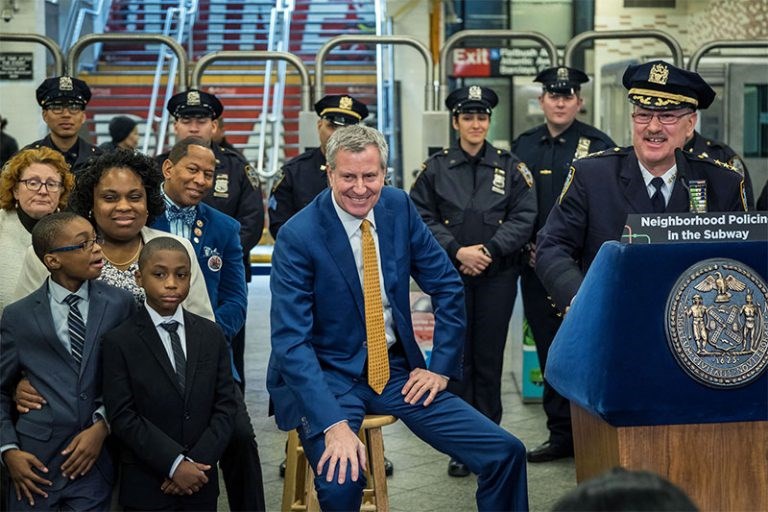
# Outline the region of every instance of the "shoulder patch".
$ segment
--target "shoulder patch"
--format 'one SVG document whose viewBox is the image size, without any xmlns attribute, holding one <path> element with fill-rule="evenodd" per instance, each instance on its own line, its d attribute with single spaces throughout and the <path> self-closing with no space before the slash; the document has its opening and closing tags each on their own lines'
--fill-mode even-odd
<svg viewBox="0 0 768 512">
<path fill-rule="evenodd" d="M 271 194 L 274 194 L 277 189 L 282 182 L 285 176 L 284 172 L 281 171 L 281 172 L 278 178 L 274 184 L 271 190 Z"/>
<path fill-rule="evenodd" d="M 516 167 L 518 171 L 523 177 L 528 187 L 528 188 L 532 188 L 534 182 L 532 174 L 524 162 L 519 162 Z"/>
<path fill-rule="evenodd" d="M 746 167 L 742 159 L 738 155 L 734 155 L 727 163 L 736 170 L 742 177 L 745 175 L 745 171 Z"/>
<path fill-rule="evenodd" d="M 562 203 L 564 197 L 573 181 L 575 174 L 575 170 L 574 166 L 571 166 L 568 174 L 564 183 L 560 196 L 558 200 L 558 204 Z"/>
<path fill-rule="evenodd" d="M 248 164 L 244 166 L 244 171 L 251 185 L 255 190 L 259 190 L 261 186 L 260 178 L 255 168 L 252 165 Z"/>
</svg>

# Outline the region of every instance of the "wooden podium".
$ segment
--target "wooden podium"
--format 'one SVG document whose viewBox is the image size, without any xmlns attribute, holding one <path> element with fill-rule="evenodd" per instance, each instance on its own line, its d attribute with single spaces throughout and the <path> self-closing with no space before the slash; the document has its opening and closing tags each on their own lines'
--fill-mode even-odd
<svg viewBox="0 0 768 512">
<path fill-rule="evenodd" d="M 768 243 L 666 244 L 635 246 L 609 242 L 602 247 L 556 337 L 549 353 L 546 374 L 549 383 L 571 402 L 577 481 L 581 482 L 617 466 L 655 472 L 681 487 L 703 511 L 768 510 L 768 371 L 744 387 L 716 388 L 702 385 L 687 374 L 676 361 L 668 345 L 664 329 L 666 299 L 676 280 L 690 266 L 709 257 L 732 258 L 752 267 L 765 281 L 768 274 Z"/>
<path fill-rule="evenodd" d="M 617 466 L 635 470 L 646 470 L 654 472 L 673 482 L 685 490 L 702 511 L 735 511 L 768 510 L 768 421 L 679 425 L 614 427 L 578 406 L 571 405 L 577 481 L 582 482 Z"/>
</svg>

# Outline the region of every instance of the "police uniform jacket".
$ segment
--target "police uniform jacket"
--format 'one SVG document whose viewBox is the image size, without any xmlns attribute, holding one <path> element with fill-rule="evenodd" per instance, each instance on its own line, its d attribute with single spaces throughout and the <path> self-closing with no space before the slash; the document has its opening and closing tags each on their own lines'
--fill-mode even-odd
<svg viewBox="0 0 768 512">
<path fill-rule="evenodd" d="M 573 160 L 598 151 L 615 147 L 615 144 L 607 134 L 575 119 L 570 127 L 556 137 L 551 136 L 545 123 L 523 133 L 513 142 L 511 151 L 526 164 L 534 178 L 538 209 L 538 214 L 533 239 L 537 231 L 543 226 L 550 211 L 557 201 Z"/>
<path fill-rule="evenodd" d="M 702 154 L 713 160 L 729 164 L 735 168 L 744 177 L 745 191 L 747 201 L 747 205 L 750 210 L 755 209 L 754 194 L 751 179 L 746 166 L 741 157 L 730 147 L 724 143 L 703 137 L 698 131 L 694 131 L 693 138 L 686 143 L 684 150 L 697 155 Z"/>
<path fill-rule="evenodd" d="M 538 233 L 536 272 L 558 308 L 563 311 L 570 303 L 603 242 L 621 239 L 627 214 L 653 212 L 652 204 L 633 147 L 605 151 L 574 162 L 571 172 L 558 204 L 553 208 L 544 227 Z M 688 181 L 706 180 L 707 211 L 746 211 L 746 206 L 742 191 L 743 179 L 736 171 L 718 164 L 711 160 L 678 150 L 676 180 L 666 209 L 667 213 L 689 211 Z"/>
<path fill-rule="evenodd" d="M 269 231 L 275 239 L 279 230 L 284 223 L 313 200 L 319 193 L 328 187 L 325 156 L 319 148 L 314 148 L 303 153 L 285 163 L 282 169 L 282 176 L 272 189 L 269 201 Z"/>
<path fill-rule="evenodd" d="M 464 246 L 483 244 L 491 254 L 493 261 L 482 276 L 490 275 L 519 263 L 520 250 L 530 238 L 536 215 L 536 198 L 532 189 L 533 181 L 530 173 L 522 162 L 510 152 L 495 148 L 486 141 L 475 171 L 460 147 L 453 147 L 437 153 L 426 161 L 423 170 L 415 181 L 410 194 L 419 212 L 440 244 L 458 267 L 460 263 L 456 259 L 456 252 Z"/>
<path fill-rule="evenodd" d="M 224 148 L 212 143 L 211 147 L 216 159 L 213 187 L 202 201 L 217 210 L 237 220 L 240 224 L 240 242 L 243 249 L 246 281 L 250 281 L 250 252 L 259 241 L 262 235 L 265 217 L 263 199 L 260 183 L 254 169 L 242 155 L 235 150 Z M 160 165 L 167 159 L 169 153 L 165 153 L 155 158 Z"/>
<path fill-rule="evenodd" d="M 104 152 L 99 147 L 89 143 L 81 137 L 78 137 L 78 142 L 68 151 L 63 151 L 54 144 L 49 134 L 45 138 L 32 143 L 22 149 L 38 149 L 41 147 L 46 147 L 57 151 L 61 153 L 70 167 L 70 169 L 76 177 L 87 165 L 90 159 L 100 156 Z"/>
</svg>

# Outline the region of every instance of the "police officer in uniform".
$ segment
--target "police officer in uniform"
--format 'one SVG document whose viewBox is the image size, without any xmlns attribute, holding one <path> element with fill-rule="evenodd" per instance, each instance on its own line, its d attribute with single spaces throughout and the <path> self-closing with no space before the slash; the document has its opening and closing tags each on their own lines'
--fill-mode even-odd
<svg viewBox="0 0 768 512">
<path fill-rule="evenodd" d="M 97 146 L 91 144 L 78 135 L 86 119 L 85 108 L 91 97 L 91 91 L 85 82 L 76 78 L 68 76 L 62 76 L 45 79 L 35 92 L 38 104 L 42 107 L 42 117 L 49 129 L 49 134 L 41 140 L 32 143 L 22 149 L 46 147 L 59 151 L 65 158 L 76 177 L 89 160 L 102 154 L 102 150 Z"/>
<path fill-rule="evenodd" d="M 492 109 L 498 102 L 497 95 L 489 88 L 474 85 L 456 90 L 447 97 L 445 104 L 452 114 L 452 125 L 458 133 L 458 145 L 437 153 L 426 161 L 410 192 L 416 207 L 438 241 L 452 259 L 464 281 L 467 316 L 467 337 L 465 341 L 463 379 L 459 382 L 450 381 L 447 389 L 465 400 L 493 421 L 499 424 L 502 414 L 500 389 L 503 355 L 509 321 L 512 313 L 521 261 L 521 249 L 530 240 L 536 215 L 536 201 L 533 178 L 526 165 L 510 152 L 496 148 L 486 141 Z M 461 461 L 451 460 L 447 469 L 450 476 L 466 476 L 470 472 Z"/>
<path fill-rule="evenodd" d="M 169 99 L 167 109 L 174 119 L 174 128 L 177 141 L 192 136 L 200 137 L 210 143 L 216 159 L 213 187 L 202 201 L 240 222 L 240 239 L 243 250 L 246 282 L 250 282 L 251 276 L 250 252 L 259 241 L 263 231 L 265 214 L 260 181 L 254 169 L 240 153 L 232 149 L 222 147 L 212 141 L 214 133 L 214 123 L 222 114 L 224 107 L 215 95 L 198 90 L 192 89 L 179 93 Z M 232 340 L 232 347 L 235 368 L 237 372 L 235 379 L 243 392 L 245 388 L 244 361 L 245 327 L 243 327 Z M 169 153 L 165 153 L 155 157 L 161 168 Z"/>
<path fill-rule="evenodd" d="M 601 131 L 576 119 L 584 101 L 580 95 L 581 84 L 589 80 L 588 76 L 580 70 L 566 67 L 553 67 L 540 72 L 534 80 L 543 86 L 539 101 L 545 116 L 545 123 L 523 133 L 513 143 L 511 151 L 526 163 L 534 177 L 538 208 L 538 214 L 533 236 L 528 245 L 528 262 L 522 266 L 521 283 L 525 316 L 533 332 L 542 374 L 545 370 L 548 351 L 562 320 L 562 314 L 553 307 L 543 286 L 534 271 L 536 248 L 536 233 L 545 223 L 551 209 L 559 196 L 573 160 L 583 157 L 590 153 L 616 146 L 610 137 Z M 547 417 L 548 441 L 527 453 L 528 462 L 544 462 L 574 455 L 569 402 L 554 390 L 545 379 L 543 390 L 543 406 Z"/>
<path fill-rule="evenodd" d="M 363 103 L 348 95 L 326 95 L 313 106 L 319 117 L 317 125 L 320 147 L 311 149 L 286 162 L 282 169 L 282 176 L 273 187 L 269 200 L 269 231 L 275 239 L 280 228 L 287 220 L 313 200 L 315 196 L 328 187 L 326 171 L 325 147 L 328 140 L 337 127 L 358 124 L 368 116 L 368 109 Z"/>
<path fill-rule="evenodd" d="M 702 154 L 713 160 L 717 160 L 728 164 L 736 169 L 744 178 L 746 199 L 749 210 L 755 210 L 755 202 L 752 182 L 746 165 L 741 157 L 729 146 L 725 143 L 703 137 L 698 131 L 694 131 L 693 135 L 684 146 L 684 150 L 696 154 Z"/>
<path fill-rule="evenodd" d="M 681 69 L 662 61 L 653 61 L 644 64 L 629 66 L 623 75 L 623 84 L 629 90 L 628 99 L 634 106 L 632 117 L 632 147 L 609 150 L 575 161 L 560 197 L 537 238 L 536 271 L 556 306 L 563 312 L 567 311 L 577 292 L 586 272 L 604 241 L 621 239 L 628 213 L 669 213 L 690 211 L 692 196 L 696 211 L 745 211 L 747 206 L 743 188 L 743 178 L 733 167 L 681 149 L 692 135 L 697 119 L 697 109 L 709 107 L 716 94 L 698 74 Z"/>
</svg>

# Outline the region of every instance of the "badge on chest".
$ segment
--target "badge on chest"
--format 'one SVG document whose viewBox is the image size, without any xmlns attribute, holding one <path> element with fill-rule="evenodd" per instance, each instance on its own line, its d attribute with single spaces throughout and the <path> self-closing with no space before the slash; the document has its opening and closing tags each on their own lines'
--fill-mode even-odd
<svg viewBox="0 0 768 512">
<path fill-rule="evenodd" d="M 506 174 L 504 170 L 499 168 L 494 168 L 494 175 L 491 188 L 492 192 L 503 195 L 505 194 Z"/>
</svg>

